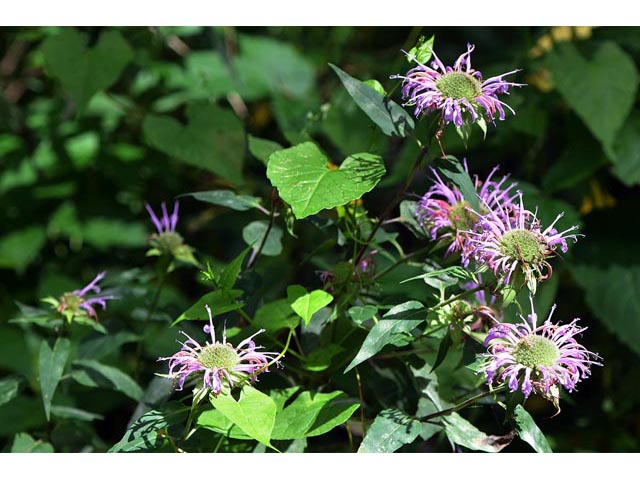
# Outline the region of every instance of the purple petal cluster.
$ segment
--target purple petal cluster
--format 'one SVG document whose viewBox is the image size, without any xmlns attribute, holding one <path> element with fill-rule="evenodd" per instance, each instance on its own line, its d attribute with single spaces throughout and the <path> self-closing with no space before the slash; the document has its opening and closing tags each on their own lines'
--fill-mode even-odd
<svg viewBox="0 0 640 480">
<path fill-rule="evenodd" d="M 416 218 L 429 234 L 432 240 L 441 239 L 447 239 L 451 242 L 446 254 L 464 251 L 468 236 L 467 231 L 474 231 L 478 223 L 478 213 L 473 211 L 458 188 L 443 181 L 435 169 L 431 168 L 436 181 L 420 199 L 416 212 Z M 475 182 L 476 192 L 482 204 L 488 209 L 501 204 L 509 206 L 517 196 L 512 190 L 518 184 L 512 183 L 505 185 L 509 175 L 504 176 L 498 181 L 492 179 L 499 167 L 495 166 L 491 171 L 486 180 L 482 181 L 475 175 Z M 465 159 L 464 164 L 465 171 L 469 174 L 467 164 Z"/>
<path fill-rule="evenodd" d="M 458 58 L 452 67 L 444 65 L 433 51 L 433 60 L 430 66 L 425 65 L 412 58 L 419 65 L 409 71 L 405 76 L 395 75 L 390 78 L 403 78 L 402 96 L 407 102 L 403 105 L 415 106 L 415 116 L 440 110 L 444 123 L 452 122 L 459 127 L 463 125 L 465 114 L 474 123 L 485 116 L 494 123 L 496 114 L 501 121 L 505 119 L 505 107 L 515 114 L 512 108 L 498 98 L 498 95 L 507 94 L 510 87 L 519 87 L 524 85 L 503 80 L 505 77 L 520 71 L 515 70 L 483 80 L 482 73 L 471 67 L 471 54 L 476 47 L 468 43 L 467 51 Z"/>
<path fill-rule="evenodd" d="M 276 358 L 277 352 L 260 352 L 261 346 L 256 346 L 252 338 L 265 331 L 260 330 L 244 340 L 234 347 L 226 341 L 226 327 L 223 331 L 222 342 L 216 340 L 212 314 L 209 306 L 205 305 L 209 318 L 209 324 L 204 327 L 204 332 L 210 334 L 211 343 L 207 342 L 202 345 L 185 333 L 181 332 L 188 340 L 180 342 L 182 349 L 170 357 L 158 358 L 159 361 L 168 361 L 169 371 L 169 377 L 177 380 L 177 390 L 182 390 L 187 377 L 191 374 L 202 374 L 202 386 L 217 396 L 222 390 L 224 380 L 231 389 L 235 383 L 248 379 L 253 383 L 259 374 L 267 370 L 268 364 Z"/>
<path fill-rule="evenodd" d="M 175 232 L 176 224 L 177 226 L 178 216 L 179 202 L 175 200 L 173 212 L 169 216 L 166 205 L 163 201 L 161 205 L 162 215 L 162 219 L 158 218 L 149 204 L 145 203 L 145 207 L 149 214 L 156 228 L 158 235 L 168 232 Z"/>
<path fill-rule="evenodd" d="M 533 392 L 558 399 L 552 390 L 554 386 L 560 385 L 570 392 L 574 390 L 578 382 L 589 376 L 591 365 L 601 365 L 598 355 L 588 350 L 576 341 L 575 337 L 587 329 L 578 326 L 579 319 L 575 319 L 568 325 L 555 324 L 550 321 L 555 309 L 554 305 L 546 321 L 537 327 L 537 318 L 531 297 L 532 312 L 526 320 L 523 316 L 521 324 L 498 323 L 489 330 L 485 343 L 489 353 L 484 355 L 487 360 L 484 371 L 488 385 L 496 381 L 501 384 L 506 383 L 510 391 L 514 392 L 520 389 L 526 398 Z"/>
<path fill-rule="evenodd" d="M 98 294 L 102 291 L 99 283 L 105 276 L 107 272 L 101 272 L 88 284 L 84 287 L 64 294 L 60 299 L 58 306 L 58 311 L 62 312 L 70 309 L 74 315 L 79 308 L 86 311 L 88 317 L 97 318 L 97 313 L 94 306 L 100 306 L 104 311 L 106 308 L 106 301 L 117 298 L 112 295 L 91 295 Z"/>
<path fill-rule="evenodd" d="M 568 250 L 567 240 L 570 239 L 576 242 L 579 235 L 571 233 L 579 227 L 573 226 L 559 233 L 554 227 L 564 213 L 560 213 L 548 228 L 542 228 L 536 213 L 525 209 L 522 200 L 522 194 L 518 192 L 519 205 L 515 206 L 513 202 L 495 202 L 479 220 L 479 228 L 468 232 L 466 248 L 463 254 L 467 262 L 472 258 L 477 264 L 485 265 L 493 271 L 497 278 L 502 279 L 505 285 L 509 283 L 513 274 L 520 267 L 528 283 L 533 283 L 538 280 L 543 281 L 549 278 L 553 269 L 547 260 L 553 255 L 557 247 L 564 253 Z"/>
</svg>

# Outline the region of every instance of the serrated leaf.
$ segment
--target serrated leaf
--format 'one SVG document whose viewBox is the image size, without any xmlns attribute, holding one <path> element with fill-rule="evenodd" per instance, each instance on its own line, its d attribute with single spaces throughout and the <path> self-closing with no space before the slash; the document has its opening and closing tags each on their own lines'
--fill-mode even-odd
<svg viewBox="0 0 640 480">
<path fill-rule="evenodd" d="M 366 434 L 358 450 L 358 453 L 391 453 L 397 450 L 406 444 L 413 442 L 421 432 L 422 426 L 420 421 L 412 419 L 403 412 L 394 408 L 384 410 L 377 415 L 374 421 L 368 429 Z"/>
<path fill-rule="evenodd" d="M 548 64 L 554 83 L 564 98 L 593 134 L 602 144 L 605 151 L 611 159 L 615 158 L 612 149 L 616 136 L 634 105 L 638 89 L 638 73 L 632 58 L 613 42 L 607 41 L 601 44 L 590 59 L 583 57 L 573 43 L 569 42 L 558 43 L 548 55 Z"/>
<path fill-rule="evenodd" d="M 193 192 L 180 195 L 180 197 L 189 196 L 201 201 L 230 208 L 237 211 L 246 211 L 259 206 L 261 202 L 259 198 L 247 195 L 243 195 L 237 194 L 231 190 L 210 190 L 212 191 Z"/>
<path fill-rule="evenodd" d="M 72 372 L 72 378 L 81 384 L 90 387 L 96 388 L 96 387 L 112 389 L 118 391 L 135 400 L 140 401 L 145 393 L 140 387 L 131 377 L 117 368 L 103 364 L 94 360 L 86 359 L 73 361 L 73 366 L 76 367 Z"/>
<path fill-rule="evenodd" d="M 244 242 L 256 250 L 260 247 L 264 237 L 268 232 L 266 239 L 262 247 L 261 254 L 268 256 L 278 256 L 282 251 L 282 239 L 283 231 L 278 226 L 273 225 L 269 231 L 268 221 L 264 221 L 255 221 L 250 223 L 243 228 L 242 235 Z"/>
<path fill-rule="evenodd" d="M 235 301 L 243 292 L 240 290 L 235 290 L 218 290 L 206 294 L 200 298 L 197 302 L 184 312 L 173 322 L 172 327 L 184 320 L 208 320 L 205 305 L 209 305 L 214 316 L 236 310 L 243 307 L 244 303 Z"/>
<path fill-rule="evenodd" d="M 245 147 L 245 136 L 242 123 L 233 113 L 216 106 L 204 103 L 193 103 L 188 106 L 186 112 L 188 123 L 184 125 L 174 118 L 169 116 L 147 115 L 143 123 L 144 136 L 147 143 L 157 149 L 188 164 L 207 170 L 237 184 L 242 183 L 242 170 Z"/>
<path fill-rule="evenodd" d="M 366 153 L 354 154 L 345 159 L 338 169 L 329 168 L 328 159 L 314 143 L 306 142 L 299 145 L 272 153 L 267 169 L 267 177 L 278 190 L 279 194 L 292 208 L 296 218 L 301 219 L 325 209 L 337 207 L 357 199 L 374 188 L 386 171 L 382 160 L 379 156 Z"/>
<path fill-rule="evenodd" d="M 166 411 L 156 410 L 152 410 L 144 414 L 129 427 L 121 440 L 108 450 L 110 453 L 117 452 L 139 452 L 152 451 L 158 448 L 166 441 L 164 436 L 159 435 L 159 432 L 166 429 L 172 425 L 181 423 L 186 418 L 188 409 L 183 407 L 175 410 L 166 409 Z"/>
<path fill-rule="evenodd" d="M 212 396 L 210 398 L 212 405 L 245 432 L 248 436 L 270 447 L 271 434 L 274 427 L 276 412 L 276 405 L 270 397 L 263 393 L 246 384 L 242 389 L 238 402 L 227 392 L 216 397 Z"/>
<path fill-rule="evenodd" d="M 28 433 L 18 433 L 15 437 L 11 449 L 11 453 L 53 453 L 54 451 L 53 447 L 50 443 L 39 440 L 34 440 Z"/>
<path fill-rule="evenodd" d="M 607 268 L 593 266 L 581 265 L 572 268 L 574 280 L 585 290 L 585 300 L 597 318 L 623 343 L 640 356 L 640 267 L 636 266 L 625 267 L 616 265 L 612 265 Z"/>
<path fill-rule="evenodd" d="M 412 339 L 410 332 L 425 320 L 394 320 L 382 319 L 371 329 L 356 356 L 347 367 L 344 372 L 346 373 L 356 366 L 375 355 L 384 347 L 389 344 L 397 346 L 403 346 L 408 344 Z"/>
<path fill-rule="evenodd" d="M 415 124 L 410 115 L 399 105 L 390 99 L 380 94 L 376 90 L 351 76 L 336 66 L 330 63 L 330 66 L 338 76 L 346 89 L 356 103 L 385 134 L 390 136 L 393 135 L 404 137 L 408 135 L 413 129 Z"/>
<path fill-rule="evenodd" d="M 520 438 L 527 443 L 538 453 L 553 453 L 544 435 L 528 412 L 520 405 L 516 405 L 514 413 L 514 418 L 516 425 L 516 430 Z"/>
<path fill-rule="evenodd" d="M 454 412 L 444 417 L 445 429 L 448 438 L 454 443 L 463 446 L 472 450 L 495 453 L 500 451 L 512 442 L 513 435 L 498 436 L 488 435 L 478 429 L 473 425 L 458 414 Z"/>
<path fill-rule="evenodd" d="M 60 80 L 64 89 L 68 92 L 74 101 L 79 112 L 83 111 L 94 94 L 102 90 L 106 90 L 117 81 L 125 67 L 133 58 L 133 51 L 120 32 L 113 30 L 108 30 L 101 34 L 95 45 L 87 48 L 88 36 L 72 28 L 64 28 L 60 34 L 47 38 L 43 43 L 41 48 L 48 71 Z"/>
<path fill-rule="evenodd" d="M 50 412 L 52 399 L 62 375 L 69 355 L 71 342 L 65 338 L 58 338 L 52 351 L 46 340 L 41 341 L 38 363 L 39 380 L 46 418 L 50 420 Z"/>
<path fill-rule="evenodd" d="M 309 293 L 306 292 L 296 298 L 291 303 L 291 307 L 295 313 L 299 315 L 304 321 L 305 325 L 308 325 L 313 315 L 321 309 L 330 304 L 333 300 L 333 296 L 330 294 L 322 290 L 315 290 Z"/>
</svg>

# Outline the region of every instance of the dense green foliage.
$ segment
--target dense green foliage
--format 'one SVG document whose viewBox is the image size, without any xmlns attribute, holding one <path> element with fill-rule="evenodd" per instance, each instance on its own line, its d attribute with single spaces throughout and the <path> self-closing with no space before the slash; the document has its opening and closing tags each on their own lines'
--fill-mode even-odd
<svg viewBox="0 0 640 480">
<path fill-rule="evenodd" d="M 640 353 L 640 263 L 636 222 L 640 200 L 640 111 L 638 107 L 640 28 L 229 28 L 4 28 L 0 34 L 0 317 L 0 447 L 13 452 L 144 451 L 369 451 L 637 451 L 640 447 L 638 360 Z M 578 223 L 586 237 L 553 262 L 553 278 L 537 286 L 536 309 L 542 319 L 557 301 L 556 318 L 567 322 L 579 316 L 588 327 L 579 341 L 605 360 L 571 395 L 562 394 L 560 415 L 551 403 L 536 394 L 526 401 L 498 395 L 506 409 L 488 395 L 467 408 L 423 421 L 486 390 L 485 378 L 474 373 L 475 355 L 484 351 L 468 330 L 428 330 L 469 273 L 426 236 L 414 216 L 416 201 L 434 181 L 426 164 L 436 165 L 476 209 L 479 205 L 473 186 L 458 161 L 442 159 L 428 119 L 415 120 L 412 107 L 402 108 L 398 81 L 388 78 L 411 68 L 403 53 L 433 33 L 438 57 L 452 62 L 469 42 L 476 44 L 473 62 L 487 77 L 521 67 L 517 80 L 528 87 L 511 91 L 507 101 L 518 113 L 495 125 L 458 132 L 449 124 L 441 135 L 445 154 L 466 159 L 470 172 L 482 178 L 497 164 L 516 181 L 545 226 L 564 210 L 559 230 Z M 226 320 L 226 336 L 234 345 L 263 327 L 255 342 L 286 355 L 255 383 L 191 406 L 191 388 L 173 393 L 164 360 L 179 349 L 180 328 L 200 342 L 207 304 L 212 308 L 219 335 Z M 115 297 L 94 321 L 83 316 L 70 322 L 56 311 L 60 295 L 83 287 L 104 270 L 103 291 Z M 154 228 L 143 205 L 172 204 L 180 198 L 178 230 L 185 243 L 167 253 L 150 241 Z M 517 300 L 505 307 L 505 316 L 515 320 L 519 305 L 527 312 L 527 289 L 512 293 Z M 331 272 L 331 284 L 321 281 L 321 271 Z M 412 52 L 426 62 L 425 48 Z"/>
</svg>

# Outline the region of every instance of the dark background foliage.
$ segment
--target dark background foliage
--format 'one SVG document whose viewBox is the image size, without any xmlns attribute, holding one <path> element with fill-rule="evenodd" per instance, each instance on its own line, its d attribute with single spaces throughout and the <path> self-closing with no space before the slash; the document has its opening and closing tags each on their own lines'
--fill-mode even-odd
<svg viewBox="0 0 640 480">
<path fill-rule="evenodd" d="M 518 114 L 490 129 L 485 142 L 477 130 L 466 149 L 452 130 L 444 133 L 446 152 L 467 159 L 470 171 L 484 177 L 495 164 L 520 182 L 529 205 L 539 205 L 541 218 L 548 223 L 560 209 L 566 211 L 564 227 L 579 221 L 584 238 L 555 264 L 554 280 L 543 288 L 547 310 L 555 296 L 558 307 L 555 318 L 567 321 L 579 316 L 588 328 L 581 342 L 604 357 L 604 365 L 572 395 L 563 397 L 561 414 L 556 417 L 545 401 L 533 399 L 526 405 L 556 451 L 638 451 L 640 434 L 638 359 L 640 352 L 640 260 L 637 237 L 640 173 L 640 113 L 637 108 L 640 28 L 347 28 L 5 28 L 0 31 L 0 357 L 0 375 L 19 374 L 27 379 L 19 396 L 0 407 L 0 444 L 9 445 L 18 431 L 45 435 L 59 450 L 106 449 L 120 439 L 136 403 L 109 390 L 62 391 L 61 403 L 81 394 L 82 408 L 102 415 L 103 420 L 62 422 L 48 432 L 35 377 L 40 330 L 8 323 L 18 312 L 17 303 L 42 306 L 39 299 L 83 286 L 99 271 L 108 270 L 108 283 L 126 291 L 125 300 L 112 302 L 103 317 L 110 332 L 133 324 L 132 331 L 142 333 L 145 361 L 138 380 L 144 387 L 158 369 L 155 357 L 172 353 L 178 333 L 167 325 L 208 290 L 194 269 L 180 268 L 171 276 L 161 297 L 158 317 L 142 332 L 134 323 L 145 317 L 153 265 L 144 255 L 151 227 L 143 202 L 156 206 L 184 193 L 225 188 L 262 198 L 263 207 L 270 208 L 271 188 L 262 162 L 246 148 L 245 133 L 288 146 L 313 137 L 336 162 L 353 152 L 370 151 L 383 155 L 388 173 L 377 188 L 363 199 L 371 216 L 381 213 L 411 169 L 417 149 L 398 139 L 383 137 L 351 100 L 328 65 L 329 61 L 361 80 L 378 79 L 389 92 L 398 84 L 388 76 L 410 68 L 400 50 L 410 48 L 421 34 L 434 35 L 437 55 L 450 65 L 470 41 L 476 45 L 472 63 L 487 77 L 516 68 L 524 70 L 513 77 L 529 86 L 514 90 L 508 101 Z M 248 311 L 286 294 L 287 284 L 321 288 L 317 272 L 343 259 L 332 234 L 322 233 L 310 222 L 296 222 L 294 240 L 280 217 L 277 224 L 283 233 L 281 252 L 259 258 L 254 270 L 241 279 Z M 242 231 L 249 222 L 269 220 L 260 210 L 236 211 L 184 197 L 181 203 L 180 230 L 202 260 L 223 265 L 245 249 Z M 393 377 L 382 361 L 375 369 L 363 367 L 365 398 L 370 397 L 371 417 L 383 406 L 410 404 L 416 399 L 404 398 L 406 378 Z M 410 266 L 399 268 L 380 285 L 385 304 L 428 297 L 419 283 L 397 284 L 420 270 Z M 345 432 L 309 440 L 309 451 L 339 451 L 349 449 Z M 111 361 L 132 373 L 135 341 L 109 354 Z M 400 225 L 394 228 L 408 253 L 425 245 Z M 313 382 L 334 384 L 357 397 L 352 380 L 316 377 Z M 422 195 L 430 183 L 428 172 L 420 172 L 409 190 Z M 448 450 L 443 441 L 413 445 L 412 450 Z M 491 433 L 496 424 L 478 416 L 478 426 Z M 174 121 L 191 122 L 186 130 Z M 510 450 L 527 448 L 514 442 Z"/>
</svg>

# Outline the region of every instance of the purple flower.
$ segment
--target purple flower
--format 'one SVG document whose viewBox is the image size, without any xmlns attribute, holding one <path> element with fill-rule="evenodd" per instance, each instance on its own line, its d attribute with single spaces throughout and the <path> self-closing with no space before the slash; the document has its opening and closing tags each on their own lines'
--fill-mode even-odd
<svg viewBox="0 0 640 480">
<path fill-rule="evenodd" d="M 522 202 L 522 193 L 518 192 L 520 206 L 497 201 L 488 211 L 486 215 L 480 217 L 477 231 L 468 231 L 467 248 L 463 254 L 467 262 L 471 258 L 479 264 L 488 266 L 496 276 L 507 284 L 519 266 L 530 289 L 534 294 L 536 281 L 543 281 L 551 277 L 552 269 L 547 259 L 553 255 L 557 247 L 564 253 L 568 250 L 567 239 L 572 239 L 575 243 L 579 235 L 570 234 L 579 227 L 575 225 L 559 233 L 554 226 L 565 213 L 560 213 L 551 225 L 543 230 L 535 212 L 524 209 Z"/>
<path fill-rule="evenodd" d="M 94 306 L 98 304 L 104 311 L 106 308 L 106 301 L 117 298 L 112 295 L 101 295 L 91 296 L 91 294 L 98 294 L 102 291 L 98 284 L 105 276 L 107 272 L 101 272 L 88 284 L 84 287 L 62 295 L 58 302 L 57 310 L 65 315 L 70 323 L 72 317 L 78 314 L 80 309 L 85 310 L 88 317 L 92 317 L 97 320 L 98 316 Z"/>
<path fill-rule="evenodd" d="M 149 204 L 145 203 L 145 207 L 150 215 L 151 219 L 155 226 L 159 235 L 169 232 L 174 232 L 177 224 L 178 218 L 179 201 L 175 201 L 174 205 L 174 209 L 170 217 L 166 207 L 166 205 L 163 201 L 161 205 L 162 213 L 162 221 L 157 217 Z"/>
<path fill-rule="evenodd" d="M 252 338 L 265 330 L 260 330 L 241 342 L 235 347 L 226 341 L 226 327 L 223 331 L 222 342 L 216 341 L 211 310 L 208 305 L 205 305 L 209 318 L 209 324 L 204 327 L 205 333 L 210 333 L 211 341 L 201 345 L 184 332 L 180 332 L 188 339 L 184 342 L 179 342 L 183 349 L 169 357 L 158 358 L 160 362 L 168 359 L 169 377 L 178 380 L 178 390 L 182 390 L 186 379 L 191 373 L 202 373 L 202 386 L 211 391 L 216 397 L 222 390 L 224 380 L 231 389 L 236 382 L 240 382 L 248 379 L 253 383 L 259 374 L 267 370 L 268 364 L 276 358 L 277 352 L 258 352 L 263 347 L 255 345 Z"/>
<path fill-rule="evenodd" d="M 556 308 L 554 304 L 546 321 L 537 327 L 537 317 L 533 305 L 533 297 L 530 296 L 532 314 L 526 319 L 521 316 L 522 324 L 498 323 L 489 330 L 485 343 L 489 353 L 483 356 L 488 360 L 484 367 L 487 382 L 490 386 L 496 380 L 501 384 L 506 383 L 511 393 L 520 389 L 527 398 L 534 391 L 554 400 L 558 398 L 557 386 L 560 385 L 572 393 L 577 383 L 590 375 L 590 365 L 601 365 L 599 356 L 578 343 L 574 337 L 585 330 L 577 325 L 578 319 L 574 319 L 569 325 L 551 324 L 551 318 Z"/>
<path fill-rule="evenodd" d="M 149 236 L 149 241 L 151 248 L 146 254 L 150 256 L 171 256 L 181 261 L 195 265 L 200 265 L 193 255 L 193 249 L 184 242 L 183 238 L 176 230 L 178 219 L 179 202 L 175 201 L 172 215 L 169 215 L 165 202 L 161 204 L 162 215 L 161 219 L 155 214 L 149 204 L 144 204 L 157 231 Z"/>
<path fill-rule="evenodd" d="M 441 239 L 449 239 L 451 243 L 446 254 L 464 250 L 467 237 L 466 231 L 474 230 L 478 222 L 478 214 L 471 209 L 458 188 L 444 182 L 435 169 L 431 168 L 436 180 L 429 190 L 421 197 L 416 212 L 416 218 L 427 230 L 432 240 Z M 495 166 L 483 183 L 476 175 L 475 182 L 476 192 L 482 204 L 490 208 L 502 202 L 506 205 L 510 205 L 516 197 L 511 191 L 517 184 L 512 183 L 505 187 L 508 175 L 502 177 L 499 182 L 491 179 L 499 167 Z M 465 170 L 468 174 L 468 167 L 465 159 L 464 164 Z"/>
<path fill-rule="evenodd" d="M 524 85 L 505 81 L 503 77 L 520 71 L 514 70 L 482 81 L 482 73 L 471 68 L 471 54 L 476 46 L 468 44 L 467 51 L 458 58 L 452 67 L 444 65 L 434 52 L 431 67 L 421 63 L 413 56 L 409 57 L 419 65 L 409 71 L 406 76 L 394 75 L 390 78 L 403 78 L 402 96 L 408 101 L 403 105 L 416 106 L 414 114 L 417 118 L 425 111 L 429 113 L 439 110 L 445 123 L 453 122 L 458 128 L 465 122 L 463 117 L 466 113 L 473 123 L 483 118 L 483 113 L 492 123 L 497 113 L 499 120 L 504 120 L 505 116 L 504 107 L 515 113 L 508 105 L 498 99 L 498 94 L 508 94 L 509 87 L 519 87 Z"/>
</svg>

